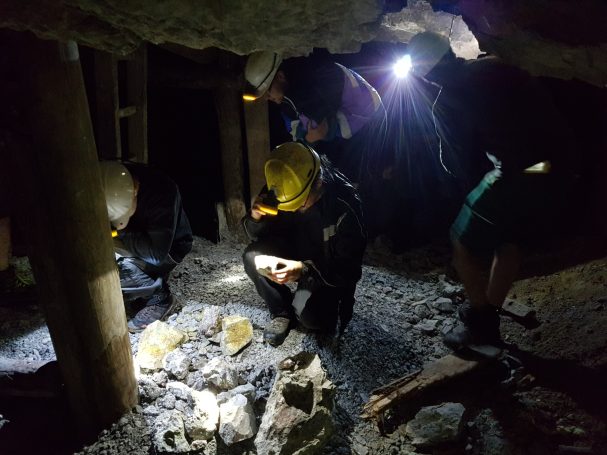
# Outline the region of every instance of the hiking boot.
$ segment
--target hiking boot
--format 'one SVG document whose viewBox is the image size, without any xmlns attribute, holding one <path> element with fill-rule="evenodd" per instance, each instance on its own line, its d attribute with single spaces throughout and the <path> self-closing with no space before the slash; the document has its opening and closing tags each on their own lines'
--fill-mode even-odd
<svg viewBox="0 0 607 455">
<path fill-rule="evenodd" d="M 264 329 L 263 338 L 267 343 L 273 346 L 278 346 L 282 344 L 288 334 L 290 328 L 291 322 L 290 318 L 282 317 L 274 317 L 270 322 Z"/>
<path fill-rule="evenodd" d="M 163 291 L 155 295 L 147 302 L 146 306 L 137 313 L 134 318 L 128 321 L 128 330 L 133 333 L 139 332 L 145 329 L 147 326 L 156 321 L 165 319 L 175 308 L 177 301 L 171 294 L 163 290 Z"/>
<path fill-rule="evenodd" d="M 467 302 L 460 307 L 458 312 L 461 323 L 443 336 L 443 343 L 455 351 L 457 351 L 472 345 L 486 345 L 501 346 L 503 343 L 500 336 L 499 329 L 500 320 L 497 309 L 491 306 L 487 306 L 480 308 L 474 308 Z"/>
</svg>

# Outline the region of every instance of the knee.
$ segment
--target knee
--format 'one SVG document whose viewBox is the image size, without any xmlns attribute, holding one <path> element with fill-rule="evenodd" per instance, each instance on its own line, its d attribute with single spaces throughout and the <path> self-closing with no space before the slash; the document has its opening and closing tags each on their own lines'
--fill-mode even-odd
<svg viewBox="0 0 607 455">
<path fill-rule="evenodd" d="M 257 275 L 255 260 L 256 256 L 263 254 L 266 254 L 260 248 L 257 242 L 249 244 L 242 255 L 244 268 L 248 276 L 252 277 Z"/>
</svg>

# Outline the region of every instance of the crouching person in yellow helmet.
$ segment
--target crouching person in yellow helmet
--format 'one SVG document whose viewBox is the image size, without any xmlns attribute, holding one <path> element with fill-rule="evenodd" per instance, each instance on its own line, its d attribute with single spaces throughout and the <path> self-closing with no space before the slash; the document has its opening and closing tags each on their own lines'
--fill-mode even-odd
<svg viewBox="0 0 607 455">
<path fill-rule="evenodd" d="M 269 308 L 272 320 L 264 329 L 264 340 L 274 346 L 282 344 L 290 328 L 298 320 L 305 328 L 333 332 L 339 319 L 342 333 L 352 316 L 355 286 L 362 274 L 362 258 L 366 243 L 366 234 L 359 197 L 355 189 L 342 174 L 332 167 L 327 159 L 318 155 L 313 149 L 301 143 L 292 142 L 283 144 L 274 149 L 265 164 L 266 187 L 253 203 L 250 213 L 243 219 L 245 230 L 253 242 L 248 246 L 243 256 L 245 270 Z M 293 295 L 287 283 L 297 283 L 297 288 Z"/>
<path fill-rule="evenodd" d="M 176 303 L 175 299 L 171 294 L 167 281 L 169 274 L 191 249 L 193 238 L 188 218 L 183 210 L 181 198 L 177 185 L 166 175 L 140 164 L 106 161 L 100 163 L 102 179 L 109 219 L 113 229 L 114 244 L 122 291 L 125 301 L 143 300 L 144 305 L 128 323 L 129 332 L 137 332 L 142 330 L 154 321 L 163 319 L 172 311 Z"/>
</svg>

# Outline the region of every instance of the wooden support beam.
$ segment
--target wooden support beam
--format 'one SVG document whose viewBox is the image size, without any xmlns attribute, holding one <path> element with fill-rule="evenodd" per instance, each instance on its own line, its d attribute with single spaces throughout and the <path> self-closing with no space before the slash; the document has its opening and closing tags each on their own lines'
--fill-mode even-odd
<svg viewBox="0 0 607 455">
<path fill-rule="evenodd" d="M 126 97 L 129 107 L 135 107 L 137 110 L 128 116 L 128 139 L 129 159 L 143 163 L 148 163 L 147 111 L 147 48 L 144 43 L 136 52 L 132 54 L 132 58 L 126 62 L 127 80 Z"/>
<path fill-rule="evenodd" d="M 224 191 L 224 209 L 228 232 L 223 234 L 237 239 L 244 240 L 244 234 L 241 224 L 242 217 L 246 214 L 244 174 L 243 146 L 241 113 L 242 107 L 241 92 L 232 89 L 220 88 L 215 91 L 215 102 L 218 118 L 221 149 L 223 183 Z"/>
<path fill-rule="evenodd" d="M 137 388 L 128 331 L 103 194 L 96 150 L 76 43 L 61 44 L 56 42 L 39 40 L 31 34 L 16 34 L 15 42 L 1 42 L 2 52 L 14 52 L 12 63 L 23 76 L 23 92 L 18 99 L 25 116 L 33 145 L 19 152 L 22 187 L 28 191 L 27 206 L 32 247 L 31 258 L 38 290 L 76 424 L 85 436 L 93 437 L 137 404 Z"/>
<path fill-rule="evenodd" d="M 254 198 L 265 184 L 264 166 L 270 152 L 269 120 L 268 107 L 268 102 L 264 99 L 255 101 L 244 103 L 244 113 L 246 134 L 249 178 L 249 192 L 250 198 Z"/>
<path fill-rule="evenodd" d="M 107 159 L 122 158 L 120 127 L 118 111 L 119 111 L 118 72 L 115 56 L 107 52 L 96 50 L 94 54 L 95 78 L 96 100 L 96 142 L 100 158 Z"/>
</svg>

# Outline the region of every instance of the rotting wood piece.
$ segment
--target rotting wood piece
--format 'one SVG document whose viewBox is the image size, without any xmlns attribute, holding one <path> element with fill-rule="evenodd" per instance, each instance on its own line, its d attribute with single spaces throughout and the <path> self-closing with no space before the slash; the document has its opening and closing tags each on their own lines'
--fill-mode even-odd
<svg viewBox="0 0 607 455">
<path fill-rule="evenodd" d="M 409 374 L 373 391 L 371 396 L 363 408 L 362 418 L 376 420 L 383 433 L 382 424 L 385 412 L 391 408 L 406 400 L 417 398 L 424 393 L 439 385 L 443 385 L 448 382 L 477 370 L 482 365 L 489 361 L 488 359 L 478 359 L 470 360 L 451 354 L 428 364 L 422 369 Z"/>
</svg>

